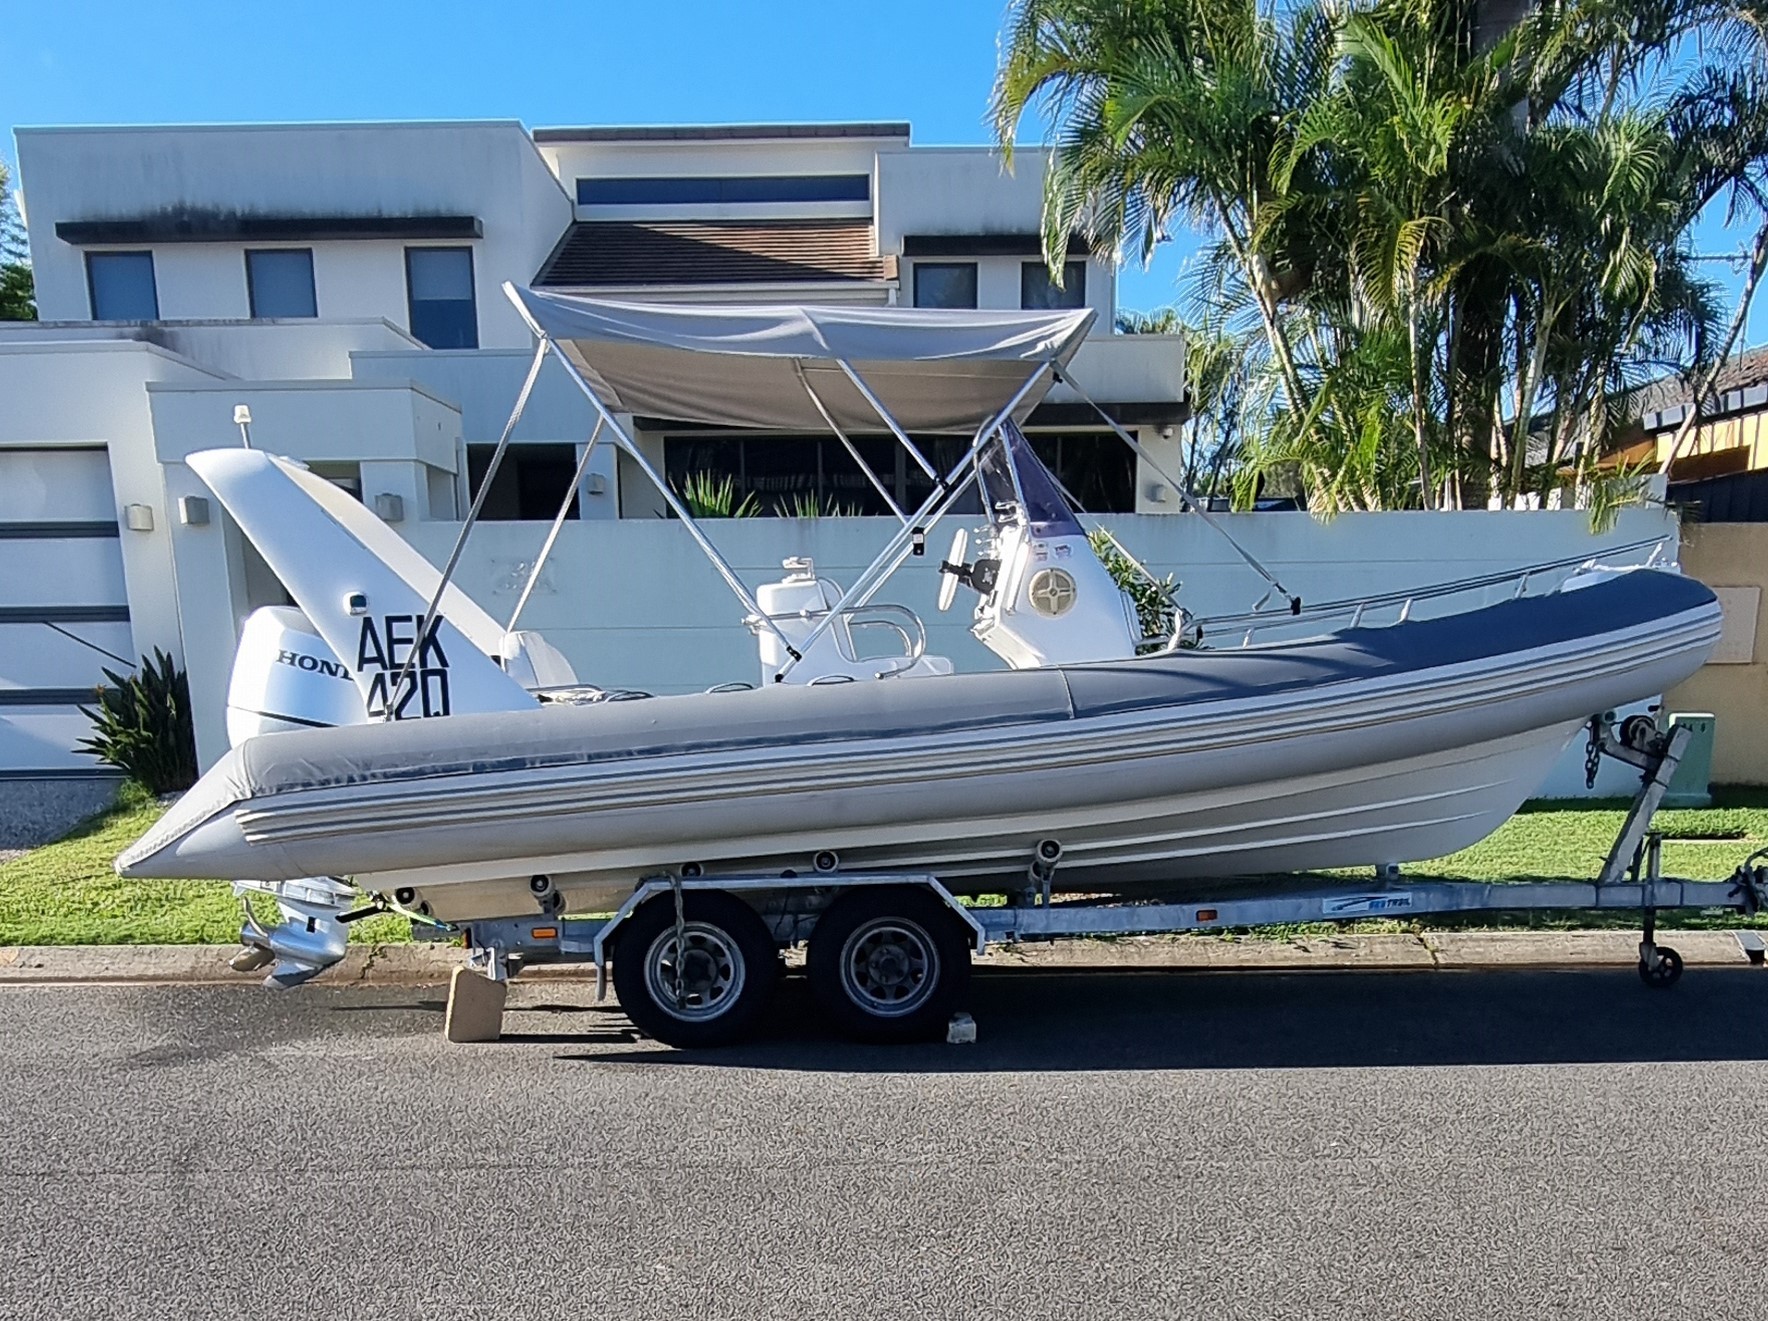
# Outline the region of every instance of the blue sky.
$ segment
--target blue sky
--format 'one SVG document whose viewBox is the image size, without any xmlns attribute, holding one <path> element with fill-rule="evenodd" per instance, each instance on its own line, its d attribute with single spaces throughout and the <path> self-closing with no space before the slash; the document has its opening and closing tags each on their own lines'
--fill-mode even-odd
<svg viewBox="0 0 1768 1321">
<path fill-rule="evenodd" d="M 1005 0 L 896 0 L 885 8 L 842 0 L 586 0 L 518 4 L 493 0 L 287 0 L 270 7 L 255 0 L 0 0 L 0 150 L 11 160 L 11 129 L 17 125 L 338 119 L 517 118 L 532 126 L 572 124 L 907 119 L 921 143 L 982 143 L 990 140 L 985 117 Z M 1151 270 L 1125 269 L 1118 296 L 1123 307 L 1150 308 L 1181 300 L 1177 279 L 1191 241 L 1183 236 L 1163 249 Z M 1735 250 L 1748 236 L 1727 235 L 1718 221 L 1703 226 L 1697 243 L 1704 253 Z M 1738 280 L 1722 265 L 1710 272 L 1731 288 Z M 1748 343 L 1768 327 L 1758 313 Z"/>
<path fill-rule="evenodd" d="M 885 9 L 844 0 L 637 0 L 518 4 L 456 0 L 289 0 L 269 8 L 253 0 L 64 0 L 60 3 L 0 1 L 0 126 L 10 160 L 12 127 L 30 124 L 437 118 L 517 118 L 532 126 L 572 124 L 826 120 L 909 120 L 919 143 L 983 143 L 991 140 L 985 118 L 1004 0 L 895 0 Z M 1152 273 L 1126 271 L 1119 293 L 1123 306 L 1154 307 L 1176 300 L 1177 247 L 1170 245 Z"/>
</svg>

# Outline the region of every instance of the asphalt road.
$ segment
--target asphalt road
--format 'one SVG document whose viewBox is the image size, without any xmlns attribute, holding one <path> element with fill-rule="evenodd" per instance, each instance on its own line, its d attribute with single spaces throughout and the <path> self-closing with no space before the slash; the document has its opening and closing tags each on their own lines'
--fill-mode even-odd
<svg viewBox="0 0 1768 1321">
<path fill-rule="evenodd" d="M 800 990 L 787 989 L 769 1040 L 737 1050 L 688 1056 L 632 1040 L 618 1009 L 587 1007 L 576 988 L 536 986 L 501 1044 L 450 1048 L 440 1039 L 440 991 L 137 987 L 0 989 L 0 1316 L 69 1318 L 608 1317 L 1620 1317 L 1758 1318 L 1768 1314 L 1768 1217 L 1762 1207 L 1764 1129 L 1768 1129 L 1768 972 L 1695 969 L 1670 993 L 1644 989 L 1629 971 L 1492 974 L 1002 974 L 979 979 L 971 998 L 982 1040 L 969 1047 L 861 1048 L 821 1039 Z"/>
</svg>

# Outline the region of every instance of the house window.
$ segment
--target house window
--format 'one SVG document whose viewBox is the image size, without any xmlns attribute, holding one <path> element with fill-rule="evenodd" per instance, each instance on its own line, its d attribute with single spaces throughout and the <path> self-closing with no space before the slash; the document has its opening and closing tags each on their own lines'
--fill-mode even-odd
<svg viewBox="0 0 1768 1321">
<path fill-rule="evenodd" d="M 312 249 L 262 249 L 246 251 L 245 256 L 250 316 L 255 319 L 278 318 L 312 318 L 317 316 Z"/>
<path fill-rule="evenodd" d="M 150 251 L 128 252 L 92 252 L 87 254 L 86 261 L 92 315 L 95 320 L 136 321 L 157 320 L 159 316 L 153 259 Z"/>
<path fill-rule="evenodd" d="M 577 463 L 577 448 L 572 443 L 521 443 L 509 445 L 481 509 L 480 519 L 495 521 L 553 521 L 566 497 L 570 498 L 568 517 L 577 517 L 577 499 L 572 485 Z M 476 498 L 496 448 L 493 444 L 472 444 L 467 447 L 469 486 L 472 498 Z"/>
<path fill-rule="evenodd" d="M 851 175 L 801 176 L 647 177 L 579 178 L 576 183 L 577 202 L 587 206 L 680 205 L 835 202 L 865 202 L 870 200 L 870 177 L 864 174 Z"/>
<path fill-rule="evenodd" d="M 1023 309 L 1040 310 L 1074 309 L 1086 306 L 1086 264 L 1083 260 L 1064 263 L 1062 288 L 1057 288 L 1052 280 L 1047 266 L 1040 262 L 1023 262 L 1021 276 L 1021 305 Z"/>
<path fill-rule="evenodd" d="M 1029 436 L 1035 454 L 1088 513 L 1135 513 L 1136 456 L 1115 434 L 1103 432 L 1074 433 L 1035 433 Z"/>
<path fill-rule="evenodd" d="M 977 265 L 973 262 L 918 262 L 914 264 L 913 281 L 914 306 L 921 308 L 977 308 Z"/>
<path fill-rule="evenodd" d="M 724 482 L 729 481 L 729 507 L 757 516 L 874 516 L 892 512 L 871 481 L 842 444 L 832 436 L 750 436 L 690 435 L 665 438 L 665 475 L 671 486 L 690 505 L 711 513 L 710 498 L 724 499 Z M 855 447 L 886 490 L 900 493 L 902 451 L 892 436 L 854 436 Z"/>
<path fill-rule="evenodd" d="M 406 250 L 411 335 L 433 349 L 477 348 L 478 344 L 472 254 L 467 247 L 415 247 Z"/>
</svg>

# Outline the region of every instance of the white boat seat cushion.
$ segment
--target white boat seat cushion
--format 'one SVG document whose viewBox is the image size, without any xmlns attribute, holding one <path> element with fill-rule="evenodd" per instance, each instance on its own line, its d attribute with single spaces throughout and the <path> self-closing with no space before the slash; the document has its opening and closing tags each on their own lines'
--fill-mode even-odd
<svg viewBox="0 0 1768 1321">
<path fill-rule="evenodd" d="M 519 630 L 505 633 L 501 643 L 500 652 L 505 671 L 527 691 L 576 686 L 579 681 L 571 665 L 562 653 L 539 633 L 531 630 Z"/>
</svg>

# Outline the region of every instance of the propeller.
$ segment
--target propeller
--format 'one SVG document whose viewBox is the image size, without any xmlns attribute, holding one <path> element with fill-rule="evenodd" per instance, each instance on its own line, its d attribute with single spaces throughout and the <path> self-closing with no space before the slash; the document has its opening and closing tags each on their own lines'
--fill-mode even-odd
<svg viewBox="0 0 1768 1321">
<path fill-rule="evenodd" d="M 969 536 L 967 529 L 959 528 L 954 534 L 946 560 L 940 565 L 941 579 L 937 601 L 937 609 L 942 613 L 948 611 L 953 604 L 959 583 L 968 579 L 969 567 L 963 562 L 968 550 Z"/>
</svg>

